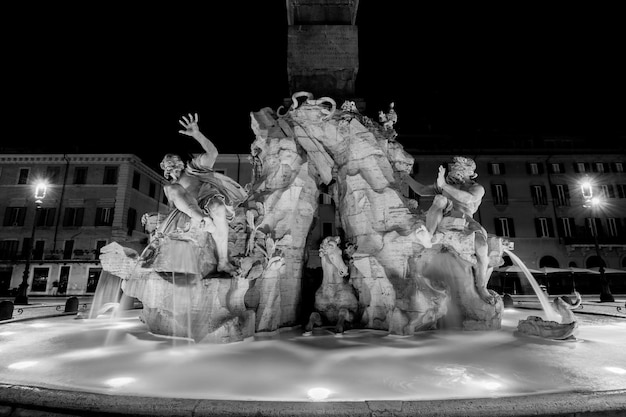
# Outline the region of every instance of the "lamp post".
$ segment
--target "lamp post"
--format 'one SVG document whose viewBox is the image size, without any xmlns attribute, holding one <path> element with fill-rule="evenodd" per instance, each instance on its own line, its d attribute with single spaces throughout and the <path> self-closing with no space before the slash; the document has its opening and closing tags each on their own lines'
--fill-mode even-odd
<svg viewBox="0 0 626 417">
<path fill-rule="evenodd" d="M 39 182 L 35 188 L 35 212 L 30 241 L 26 250 L 26 259 L 22 282 L 19 286 L 16 297 L 14 301 L 14 305 L 28 305 L 27 287 L 29 286 L 28 281 L 30 273 L 30 266 L 37 223 L 43 202 L 47 189 L 47 183 Z"/>
<path fill-rule="evenodd" d="M 581 189 L 584 201 L 583 207 L 590 209 L 592 215 L 591 220 L 594 224 L 594 226 L 591 231 L 594 239 L 594 244 L 597 256 L 599 260 L 600 283 L 601 287 L 600 292 L 600 302 L 611 302 L 615 301 L 610 289 L 609 283 L 605 273 L 605 264 L 601 254 L 598 238 L 598 231 L 595 225 L 595 219 L 593 216 L 595 210 L 601 203 L 599 199 L 593 196 L 593 184 L 587 175 L 581 184 Z"/>
</svg>

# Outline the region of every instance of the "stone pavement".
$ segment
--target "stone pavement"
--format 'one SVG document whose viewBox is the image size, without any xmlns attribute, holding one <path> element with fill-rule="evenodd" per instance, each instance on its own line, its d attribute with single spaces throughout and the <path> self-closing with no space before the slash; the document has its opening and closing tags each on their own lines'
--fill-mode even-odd
<svg viewBox="0 0 626 417">
<path fill-rule="evenodd" d="M 67 315 L 75 315 L 78 313 L 88 312 L 91 307 L 91 296 L 83 297 L 85 296 L 78 297 L 78 311 L 73 311 L 65 312 L 67 300 L 71 297 L 47 297 L 43 298 L 35 297 L 29 297 L 29 305 L 15 305 L 11 319 L 0 320 L 0 324 L 4 323 L 48 317 Z M 2 297 L 0 301 L 7 300 L 13 302 L 15 298 Z"/>
<path fill-rule="evenodd" d="M 599 302 L 599 295 L 582 295 L 582 304 L 579 308 L 572 310 L 576 314 L 593 314 L 607 316 L 626 318 L 626 295 L 614 295 L 615 302 Z M 536 296 L 526 295 L 513 295 L 514 308 L 541 309 L 541 305 Z M 550 302 L 557 296 L 549 295 L 548 298 Z"/>
</svg>

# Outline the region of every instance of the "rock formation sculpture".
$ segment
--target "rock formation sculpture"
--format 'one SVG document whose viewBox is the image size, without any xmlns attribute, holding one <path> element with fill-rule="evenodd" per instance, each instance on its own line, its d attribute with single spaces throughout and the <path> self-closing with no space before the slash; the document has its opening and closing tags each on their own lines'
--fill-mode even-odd
<svg viewBox="0 0 626 417">
<path fill-rule="evenodd" d="M 331 322 L 352 321 L 351 326 L 385 330 L 395 334 L 408 335 L 418 331 L 438 328 L 442 323 L 467 330 L 500 328 L 502 301 L 498 296 L 486 303 L 474 284 L 473 264 L 459 250 L 455 235 L 432 242 L 426 227 L 426 214 L 402 194 L 400 188 L 403 180 L 411 170 L 413 159 L 395 139 L 395 112 L 385 116 L 390 123 L 382 125 L 359 113 L 355 105 L 347 101 L 338 109 L 334 99 L 327 97 L 316 99 L 308 91 L 293 94 L 291 107 L 275 111 L 267 107 L 251 113 L 251 126 L 256 138 L 250 147 L 254 179 L 246 185 L 247 197 L 234 212 L 230 223 L 228 261 L 238 269 L 232 278 L 160 273 L 139 262 L 140 256 L 114 243 L 103 251 L 103 267 L 123 278 L 123 290 L 144 303 L 144 318 L 151 331 L 162 334 L 187 335 L 197 341 L 226 342 L 241 340 L 258 332 L 270 332 L 300 323 L 301 281 L 307 240 L 317 208 L 320 186 L 332 184 L 341 237 L 350 249 L 349 282 L 334 284 L 338 289 L 334 295 L 324 292 L 317 306 Z M 492 263 L 501 262 L 501 242 L 496 238 L 490 243 Z M 329 301 L 350 294 L 341 302 Z"/>
</svg>

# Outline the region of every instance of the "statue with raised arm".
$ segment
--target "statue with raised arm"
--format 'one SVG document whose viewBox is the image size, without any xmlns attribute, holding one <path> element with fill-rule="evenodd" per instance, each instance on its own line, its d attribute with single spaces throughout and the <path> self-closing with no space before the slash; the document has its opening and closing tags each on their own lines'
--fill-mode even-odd
<svg viewBox="0 0 626 417">
<path fill-rule="evenodd" d="M 473 268 L 476 289 L 481 299 L 492 305 L 495 301 L 494 296 L 487 289 L 487 284 L 489 277 L 489 260 L 488 237 L 486 230 L 473 217 L 480 205 L 485 194 L 485 188 L 474 180 L 478 176 L 475 172 L 476 164 L 472 159 L 464 156 L 455 156 L 447 174 L 443 166 L 439 167 L 437 179 L 433 185 L 425 185 L 406 175 L 404 179 L 415 192 L 423 196 L 434 196 L 433 202 L 426 214 L 426 227 L 435 244 L 437 231 L 444 233 L 451 230 L 460 231 L 474 235 L 474 251 L 476 263 Z"/>
<path fill-rule="evenodd" d="M 217 262 L 216 271 L 235 276 L 237 268 L 230 262 L 228 255 L 228 241 L 229 221 L 234 217 L 234 208 L 246 199 L 247 195 L 243 187 L 230 178 L 216 172 L 212 169 L 218 155 L 215 145 L 200 132 L 198 125 L 198 114 L 183 116 L 179 122 L 185 128 L 178 133 L 192 137 L 201 145 L 204 151 L 185 164 L 179 156 L 174 154 L 166 154 L 160 165 L 170 183 L 164 186 L 164 191 L 172 208 L 166 219 L 159 224 L 151 250 L 144 251 L 142 258 L 142 267 L 152 268 L 159 272 L 174 273 L 188 273 L 205 276 L 212 271 L 213 267 Z"/>
</svg>

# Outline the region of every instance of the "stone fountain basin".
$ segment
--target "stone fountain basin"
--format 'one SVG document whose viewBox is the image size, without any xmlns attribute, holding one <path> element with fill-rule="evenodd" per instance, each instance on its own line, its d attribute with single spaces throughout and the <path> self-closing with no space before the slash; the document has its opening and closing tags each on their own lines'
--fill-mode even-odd
<svg viewBox="0 0 626 417">
<path fill-rule="evenodd" d="M 302 335 L 302 329 L 291 329 L 224 345 L 204 344 L 152 335 L 139 319 L 139 310 L 124 311 L 123 317 L 76 320 L 72 316 L 2 324 L 0 331 L 0 401 L 37 404 L 45 399 L 61 401 L 69 395 L 68 407 L 81 407 L 80 397 L 88 407 L 115 406 L 126 412 L 139 404 L 151 404 L 144 415 L 160 415 L 152 408 L 158 404 L 180 404 L 181 412 L 189 407 L 196 412 L 209 402 L 214 408 L 256 406 L 270 410 L 268 415 L 300 403 L 300 410 L 336 407 L 354 410 L 392 403 L 408 412 L 426 404 L 446 404 L 468 413 L 488 407 L 510 407 L 516 402 L 536 410 L 539 398 L 547 398 L 546 406 L 572 406 L 603 393 L 608 397 L 598 401 L 599 406 L 609 407 L 612 402 L 625 407 L 626 379 L 626 319 L 580 315 L 577 341 L 569 342 L 514 335 L 518 321 L 528 316 L 528 310 L 507 309 L 504 313 L 501 330 L 466 332 L 438 330 L 407 337 L 390 336 L 380 331 L 352 330 L 339 337 L 324 329 L 317 329 L 308 337 Z M 323 399 L 312 397 L 312 388 L 325 388 L 329 395 Z"/>
</svg>

